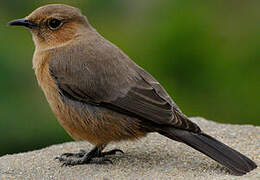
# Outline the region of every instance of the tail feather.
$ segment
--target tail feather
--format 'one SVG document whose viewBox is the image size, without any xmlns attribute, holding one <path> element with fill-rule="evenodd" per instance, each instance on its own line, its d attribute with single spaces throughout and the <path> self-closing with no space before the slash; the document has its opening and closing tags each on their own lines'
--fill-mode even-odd
<svg viewBox="0 0 260 180">
<path fill-rule="evenodd" d="M 256 168 L 257 166 L 254 162 L 242 154 L 235 150 L 222 143 L 214 138 L 204 133 L 197 134 L 195 133 L 183 130 L 171 128 L 167 128 L 159 133 L 171 139 L 179 141 L 184 143 L 199 151 L 215 160 L 216 161 L 225 166 L 229 169 L 236 175 L 242 175 Z"/>
</svg>

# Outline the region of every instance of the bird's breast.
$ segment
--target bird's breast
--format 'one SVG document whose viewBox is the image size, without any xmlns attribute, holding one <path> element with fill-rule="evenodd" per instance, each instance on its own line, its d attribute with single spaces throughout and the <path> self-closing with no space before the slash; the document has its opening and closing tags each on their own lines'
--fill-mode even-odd
<svg viewBox="0 0 260 180">
<path fill-rule="evenodd" d="M 34 68 L 38 83 L 42 89 L 49 104 L 58 121 L 63 127 L 70 135 L 70 136 L 76 140 L 82 139 L 80 134 L 81 132 L 79 127 L 77 126 L 81 126 L 79 124 L 75 122 L 75 117 L 76 115 L 69 104 L 65 104 L 60 95 L 58 87 L 55 81 L 51 75 L 49 69 L 49 64 L 50 58 L 48 54 L 49 53 L 42 53 L 35 52 L 33 60 L 33 68 Z"/>
</svg>

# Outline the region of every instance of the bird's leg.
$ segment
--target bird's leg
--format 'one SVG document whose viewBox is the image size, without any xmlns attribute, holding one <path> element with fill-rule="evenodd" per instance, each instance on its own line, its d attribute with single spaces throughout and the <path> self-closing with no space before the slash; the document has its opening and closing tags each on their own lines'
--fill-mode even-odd
<svg viewBox="0 0 260 180">
<path fill-rule="evenodd" d="M 107 155 L 114 155 L 118 152 L 123 153 L 121 154 L 125 153 L 121 150 L 119 149 L 114 149 L 109 151 L 103 152 L 102 151 L 105 147 L 105 145 L 102 145 L 102 149 L 101 146 L 98 146 L 99 148 L 93 157 L 105 157 Z M 74 157 L 78 158 L 82 157 L 86 154 L 88 153 L 88 152 L 84 150 L 80 150 L 80 152 L 76 153 L 65 153 L 60 156 L 63 157 Z M 92 151 L 96 149 L 94 147 L 94 149 Z"/>
<path fill-rule="evenodd" d="M 62 166 L 76 165 L 83 164 L 97 163 L 98 164 L 110 163 L 112 162 L 108 159 L 101 157 L 103 158 L 97 158 L 101 151 L 104 149 L 105 145 L 97 145 L 97 146 L 93 148 L 90 152 L 85 152 L 87 151 L 82 150 L 78 153 L 65 153 L 58 157 L 54 158 L 57 159 L 61 162 L 63 162 Z M 73 158 L 68 158 L 70 157 L 75 157 Z"/>
<path fill-rule="evenodd" d="M 112 163 L 112 161 L 106 158 L 103 158 L 107 155 L 113 155 L 117 153 L 115 152 L 119 152 L 123 153 L 123 151 L 116 149 L 106 152 L 102 152 L 106 145 L 101 144 L 103 145 L 98 145 L 89 152 L 87 152 L 84 150 L 80 150 L 80 152 L 78 153 L 65 153 L 58 157 L 54 158 L 57 159 L 61 162 L 63 162 L 63 165 L 69 166 L 67 165 L 89 164 L 92 163 L 98 164 L 101 164 Z M 74 158 L 67 158 L 69 157 L 76 157 Z"/>
</svg>

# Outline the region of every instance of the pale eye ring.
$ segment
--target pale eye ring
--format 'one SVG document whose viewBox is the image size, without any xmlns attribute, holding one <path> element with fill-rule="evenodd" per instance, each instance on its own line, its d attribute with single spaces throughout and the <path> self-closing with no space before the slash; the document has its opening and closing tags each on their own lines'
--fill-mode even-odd
<svg viewBox="0 0 260 180">
<path fill-rule="evenodd" d="M 62 24 L 62 21 L 59 20 L 55 18 L 53 18 L 49 20 L 48 23 L 48 27 L 53 30 L 55 30 L 59 28 Z"/>
</svg>

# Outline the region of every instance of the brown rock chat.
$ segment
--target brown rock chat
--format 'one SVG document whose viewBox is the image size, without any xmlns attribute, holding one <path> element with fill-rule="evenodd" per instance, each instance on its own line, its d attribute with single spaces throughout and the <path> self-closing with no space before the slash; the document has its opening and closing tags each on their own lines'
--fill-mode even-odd
<svg viewBox="0 0 260 180">
<path fill-rule="evenodd" d="M 250 159 L 233 149 L 206 134 L 180 110 L 157 80 L 130 59 L 123 51 L 100 35 L 89 23 L 86 17 L 82 15 L 79 9 L 67 5 L 57 4 L 51 4 L 38 8 L 27 17 L 9 22 L 9 25 L 26 26 L 32 34 L 35 45 L 35 50 L 33 58 L 33 66 L 38 82 L 42 89 L 51 108 L 59 122 L 74 140 L 85 140 L 95 145 L 94 149 L 89 152 L 82 150 L 78 153 L 66 153 L 56 158 L 65 165 L 72 165 L 94 163 L 105 163 L 112 162 L 104 156 L 123 151 L 117 149 L 106 152 L 102 151 L 108 143 L 126 140 L 135 140 L 143 137 L 148 133 L 156 132 L 169 138 L 186 144 L 208 156 L 226 167 L 236 175 L 242 175 L 256 168 L 256 164 Z"/>
</svg>

